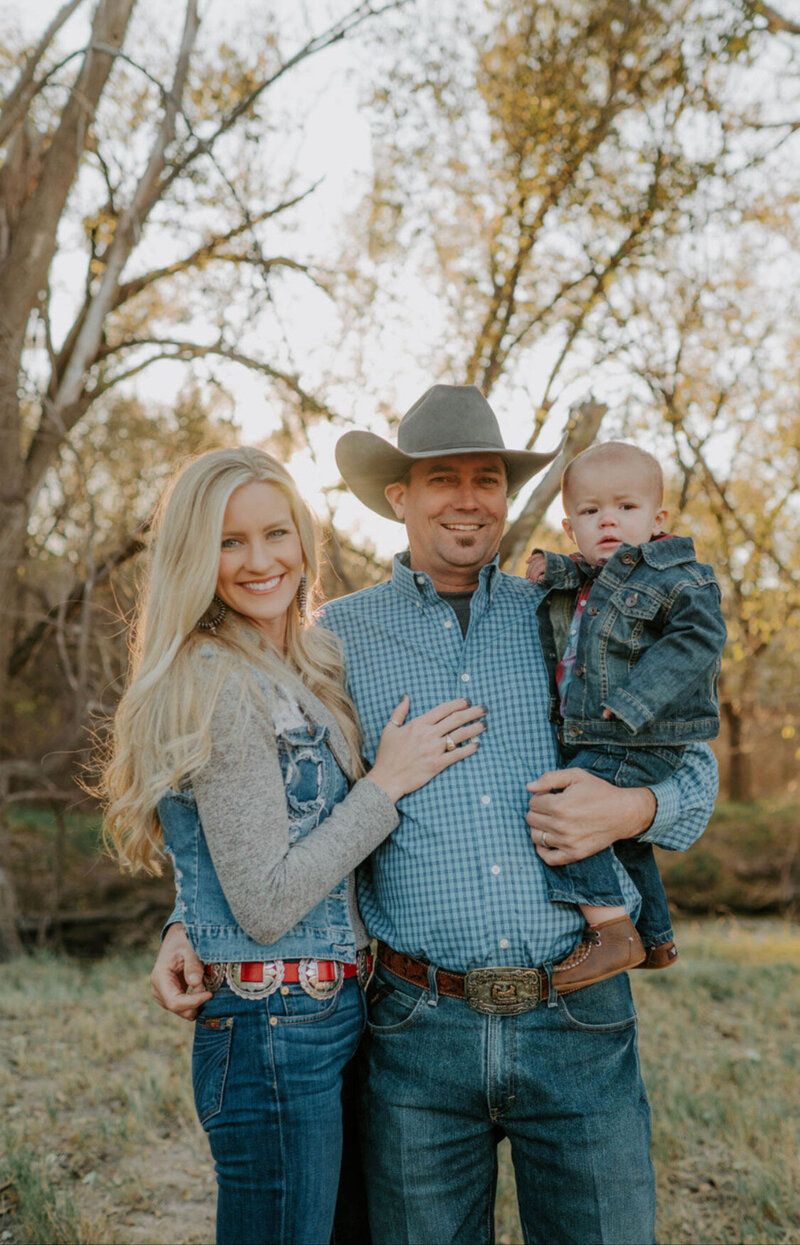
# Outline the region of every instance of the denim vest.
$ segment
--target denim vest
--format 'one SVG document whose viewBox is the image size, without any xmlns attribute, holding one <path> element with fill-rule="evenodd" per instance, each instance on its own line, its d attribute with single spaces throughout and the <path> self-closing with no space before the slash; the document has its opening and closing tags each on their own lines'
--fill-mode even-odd
<svg viewBox="0 0 800 1245">
<path fill-rule="evenodd" d="M 167 924 L 181 920 L 194 950 L 204 962 L 313 958 L 353 962 L 356 957 L 355 939 L 350 919 L 348 901 L 348 876 L 274 944 L 255 942 L 239 927 L 218 881 L 199 816 L 194 794 L 190 790 L 170 791 L 160 800 L 157 809 L 162 828 L 166 851 L 173 863 L 177 901 Z M 284 779 L 289 827 L 289 841 L 292 845 L 315 828 L 346 795 L 350 786 L 330 747 L 327 724 L 279 731 L 276 736 L 280 763 Z"/>
<path fill-rule="evenodd" d="M 675 746 L 716 737 L 719 730 L 718 678 L 726 631 L 720 608 L 720 591 L 711 567 L 697 562 L 692 540 L 675 537 L 634 546 L 622 545 L 601 568 L 547 552 L 542 601 L 538 610 L 542 647 L 550 678 L 550 717 L 559 724 L 560 741 L 567 745 Z M 594 580 L 580 625 L 575 663 L 562 720 L 555 674 L 575 607 L 575 592 L 589 576 Z M 601 715 L 607 706 L 616 716 L 606 720 Z"/>
</svg>

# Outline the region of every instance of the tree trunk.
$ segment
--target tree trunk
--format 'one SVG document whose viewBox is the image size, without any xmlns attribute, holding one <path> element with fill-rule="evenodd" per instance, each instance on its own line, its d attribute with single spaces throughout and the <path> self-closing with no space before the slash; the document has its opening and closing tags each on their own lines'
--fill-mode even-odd
<svg viewBox="0 0 800 1245">
<path fill-rule="evenodd" d="M 0 482 L 0 707 L 7 709 L 7 672 L 13 633 L 18 569 L 23 553 L 31 483 L 22 454 L 21 423 L 18 390 L 21 357 L 28 323 L 46 281 L 56 245 L 58 225 L 82 157 L 96 109 L 126 31 L 135 0 L 100 0 L 94 15 L 90 48 L 85 53 L 81 69 L 32 185 L 26 185 L 24 199 L 10 239 L 8 251 L 0 265 L 0 461 L 3 467 Z"/>
<path fill-rule="evenodd" d="M 5 478 L 0 486 L 0 720 L 3 735 L 6 739 L 11 709 L 8 698 L 8 672 L 16 625 L 19 569 L 24 556 L 27 524 L 27 508 L 23 497 L 7 486 Z"/>
<path fill-rule="evenodd" d="M 22 947 L 17 928 L 17 913 L 14 890 L 6 871 L 0 868 L 0 962 L 5 962 L 21 954 Z"/>
<path fill-rule="evenodd" d="M 567 462 L 578 453 L 587 448 L 596 438 L 603 418 L 608 407 L 590 398 L 570 414 L 566 435 L 560 453 L 540 479 L 530 496 L 523 510 L 504 535 L 500 548 L 500 563 L 506 569 L 512 572 L 524 552 L 526 545 L 550 504 L 559 492 L 561 475 Z"/>
<path fill-rule="evenodd" d="M 720 706 L 722 716 L 726 723 L 728 738 L 728 765 L 727 796 L 731 801 L 748 802 L 753 799 L 752 770 L 749 753 L 745 745 L 745 715 L 741 705 L 725 699 Z"/>
</svg>

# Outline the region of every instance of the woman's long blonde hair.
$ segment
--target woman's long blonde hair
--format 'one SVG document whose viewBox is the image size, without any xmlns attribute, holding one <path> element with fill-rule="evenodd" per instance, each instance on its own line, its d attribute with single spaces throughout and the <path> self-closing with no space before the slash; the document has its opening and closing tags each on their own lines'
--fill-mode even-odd
<svg viewBox="0 0 800 1245">
<path fill-rule="evenodd" d="M 192 460 L 174 475 L 157 510 L 148 579 L 142 590 L 132 646 L 128 684 L 117 710 L 99 789 L 105 801 L 104 836 L 126 867 L 158 874 L 162 837 L 155 806 L 166 791 L 178 785 L 207 761 L 211 752 L 210 725 L 216 700 L 226 678 L 236 666 L 257 667 L 274 683 L 299 691 L 299 683 L 316 694 L 331 711 L 344 734 L 356 766 L 359 758 L 359 736 L 355 709 L 343 687 L 343 659 L 337 637 L 320 627 L 302 627 L 298 609 L 288 611 L 285 654 L 282 659 L 256 629 L 231 610 L 213 635 L 197 625 L 213 617 L 224 514 L 230 496 L 240 486 L 257 481 L 276 486 L 286 498 L 301 541 L 310 601 L 314 601 L 318 572 L 316 528 L 310 512 L 284 466 L 263 451 L 248 447 L 210 451 Z M 220 659 L 208 664 L 198 650 L 213 645 Z M 245 680 L 249 693 L 265 695 L 258 680 Z"/>
</svg>

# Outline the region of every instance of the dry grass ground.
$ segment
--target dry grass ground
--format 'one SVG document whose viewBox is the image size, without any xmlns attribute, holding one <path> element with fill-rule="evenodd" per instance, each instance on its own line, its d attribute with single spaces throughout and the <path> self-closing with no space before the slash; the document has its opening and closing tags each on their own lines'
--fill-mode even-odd
<svg viewBox="0 0 800 1245">
<path fill-rule="evenodd" d="M 46 1242 L 115 1242 L 121 1245 L 196 1245 L 213 1240 L 214 1184 L 205 1140 L 194 1120 L 188 1073 L 191 1028 L 161 1013 L 150 1000 L 145 980 L 150 957 L 120 957 L 89 965 L 42 956 L 4 967 L 0 1043 L 0 1242 L 6 1245 L 35 1245 Z M 633 974 L 642 1027 L 642 1056 L 655 1119 L 655 1150 L 660 1200 L 659 1240 L 665 1245 L 749 1245 L 800 1242 L 800 1144 L 797 1018 L 800 1001 L 800 928 L 782 922 L 684 922 L 679 931 L 682 958 L 672 970 L 659 974 Z M 511 1171 L 504 1154 L 498 1208 L 498 1240 L 520 1242 Z"/>
</svg>

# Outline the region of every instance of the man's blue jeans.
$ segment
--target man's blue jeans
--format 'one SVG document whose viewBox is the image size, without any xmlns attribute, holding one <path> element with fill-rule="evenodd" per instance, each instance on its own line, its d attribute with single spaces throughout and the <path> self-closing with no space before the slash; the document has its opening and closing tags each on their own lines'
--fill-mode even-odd
<svg viewBox="0 0 800 1245">
<path fill-rule="evenodd" d="M 218 1185 L 217 1236 L 218 1245 L 328 1245 L 333 1225 L 342 1156 L 342 1075 L 358 1044 L 364 1021 L 364 996 L 354 979 L 348 979 L 333 1000 L 315 1000 L 293 984 L 262 1000 L 240 998 L 224 986 L 203 1006 L 196 1022 L 192 1069 L 196 1107 L 214 1156 Z"/>
<path fill-rule="evenodd" d="M 362 1132 L 373 1242 L 379 1245 L 477 1245 L 493 1241 L 498 1141 L 509 1136 L 525 1242 L 555 1245 L 648 1245 L 654 1240 L 654 1175 L 650 1157 L 650 1112 L 639 1070 L 635 1013 L 627 976 L 621 975 L 514 1017 L 477 1014 L 462 1000 L 436 994 L 435 981 L 422 991 L 379 966 L 368 995 L 370 1002 L 362 1093 Z"/>
</svg>

